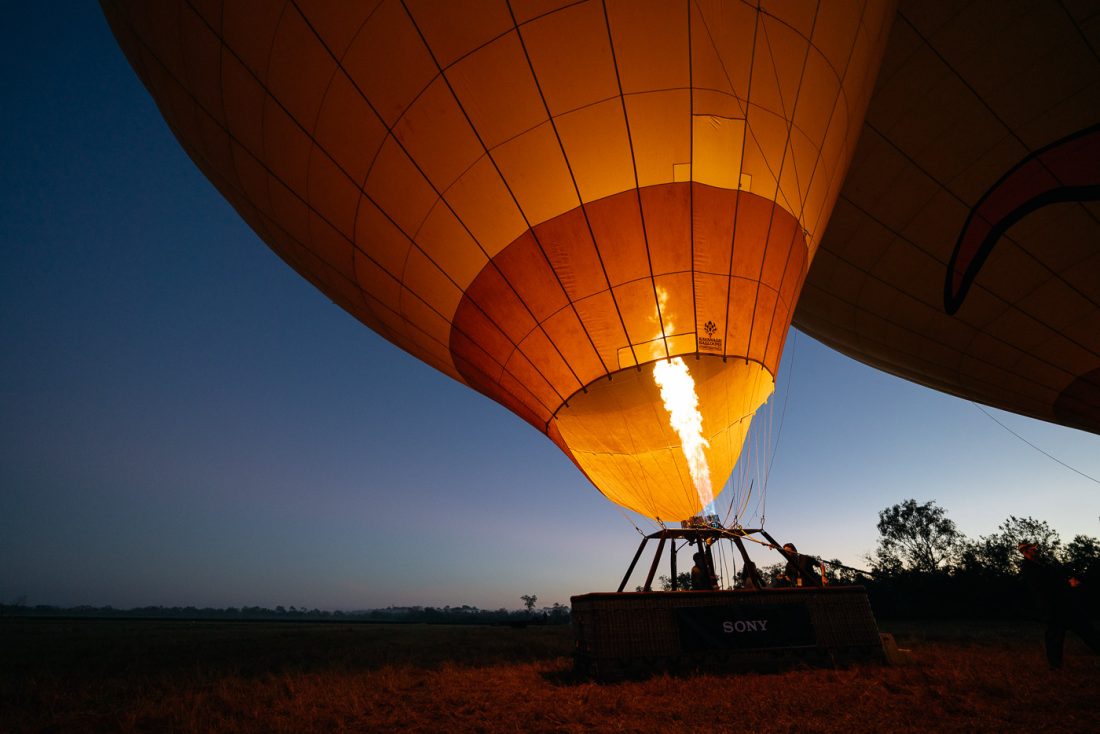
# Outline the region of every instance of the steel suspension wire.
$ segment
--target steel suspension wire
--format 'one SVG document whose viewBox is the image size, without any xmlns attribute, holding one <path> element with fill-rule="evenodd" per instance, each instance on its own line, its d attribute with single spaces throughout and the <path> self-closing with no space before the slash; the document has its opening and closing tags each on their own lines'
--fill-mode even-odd
<svg viewBox="0 0 1100 734">
<path fill-rule="evenodd" d="M 767 470 L 765 474 L 760 511 L 760 527 L 764 526 L 766 507 L 766 497 L 767 483 L 775 457 L 778 453 L 779 443 L 781 439 L 787 406 L 790 395 L 799 333 L 796 329 L 792 329 L 792 339 L 790 347 L 790 355 L 787 367 L 787 383 L 783 390 L 783 405 L 781 410 L 775 444 L 772 450 Z"/>
<path fill-rule="evenodd" d="M 630 517 L 626 512 L 623 507 L 618 504 L 619 503 L 612 503 L 620 513 L 634 528 L 643 538 L 646 537 L 646 533 L 640 529 L 640 528 Z"/>
<path fill-rule="evenodd" d="M 1011 429 L 987 411 L 980 405 L 972 401 L 968 402 L 1011 434 L 1040 453 L 1066 468 L 1096 483 L 1100 484 L 1100 480 L 1087 474 L 1060 460 L 1037 446 Z"/>
<path fill-rule="evenodd" d="M 732 514 L 734 504 L 738 497 L 738 493 L 731 492 L 730 504 L 725 517 L 723 520 L 723 525 L 728 527 L 730 515 Z M 746 495 L 751 495 L 752 490 L 755 479 L 751 479 L 748 488 Z M 735 520 L 740 524 L 741 511 L 744 507 L 739 507 L 739 511 L 737 515 L 734 515 Z"/>
<path fill-rule="evenodd" d="M 731 569 L 728 578 L 727 588 L 735 588 L 737 568 L 737 556 L 731 549 L 730 554 L 730 563 Z M 723 552 L 723 559 L 724 557 L 724 550 Z M 732 546 L 732 540 L 731 542 L 731 548 Z"/>
</svg>

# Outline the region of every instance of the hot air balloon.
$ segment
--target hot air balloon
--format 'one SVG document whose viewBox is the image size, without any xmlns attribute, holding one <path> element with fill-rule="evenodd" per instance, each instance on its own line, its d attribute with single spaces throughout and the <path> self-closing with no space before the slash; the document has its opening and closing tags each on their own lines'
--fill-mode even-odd
<svg viewBox="0 0 1100 734">
<path fill-rule="evenodd" d="M 1100 432 L 1100 254 L 1097 250 L 1099 180 L 1100 62 L 1085 12 L 1036 3 L 990 13 L 978 5 L 866 2 L 579 1 L 535 0 L 196 3 L 105 0 L 103 9 L 122 48 L 190 157 L 275 252 L 359 320 L 405 351 L 504 405 L 551 439 L 612 502 L 669 522 L 694 516 L 718 493 L 738 460 L 753 415 L 769 399 L 790 323 L 861 361 L 935 388 L 1036 417 Z"/>
<path fill-rule="evenodd" d="M 824 343 L 867 364 L 933 388 L 991 406 L 1100 434 L 1100 141 L 1100 43 L 1095 6 L 1041 3 L 989 6 L 977 4 L 907 2 L 899 7 L 854 159 L 796 312 L 793 324 Z"/>
<path fill-rule="evenodd" d="M 104 3 L 104 11 L 124 51 L 189 155 L 271 248 L 343 307 L 392 343 L 509 408 L 555 442 L 609 500 L 655 519 L 673 521 L 694 516 L 719 491 L 738 459 L 753 414 L 770 396 L 798 295 L 854 149 L 892 16 L 891 6 L 877 2 L 748 4 L 720 2 L 443 2 L 386 0 L 375 3 Z"/>
<path fill-rule="evenodd" d="M 745 543 L 758 534 L 779 549 L 764 529 L 700 519 L 738 462 L 752 419 L 772 393 L 790 324 L 858 360 L 937 389 L 1035 417 L 1100 433 L 1100 42 L 1088 4 L 947 2 L 668 0 L 380 0 L 368 3 L 188 0 L 103 0 L 104 11 L 121 47 L 190 157 L 270 247 L 333 300 L 393 344 L 512 410 L 555 443 L 609 500 L 661 522 L 661 530 L 644 537 L 618 589 L 623 592 L 649 540 L 659 541 L 641 591 L 650 591 L 667 543 L 672 579 L 677 550 L 694 543 L 703 577 L 715 575 L 710 546 L 728 539 L 751 569 Z M 783 621 L 784 640 L 745 643 L 759 653 L 774 645 L 805 660 L 882 659 L 883 645 L 862 587 L 694 592 L 685 606 L 681 594 L 588 594 L 571 598 L 578 666 L 597 673 L 728 648 L 704 632 L 740 605 Z"/>
</svg>

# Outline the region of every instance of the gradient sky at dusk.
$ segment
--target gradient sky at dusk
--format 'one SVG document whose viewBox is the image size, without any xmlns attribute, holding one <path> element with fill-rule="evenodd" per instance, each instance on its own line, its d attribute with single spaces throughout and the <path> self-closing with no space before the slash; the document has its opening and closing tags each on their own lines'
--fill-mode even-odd
<svg viewBox="0 0 1100 734">
<path fill-rule="evenodd" d="M 571 594 L 615 589 L 639 539 L 629 519 L 600 495 L 549 440 L 503 408 L 427 367 L 360 325 L 285 265 L 249 230 L 182 152 L 114 41 L 97 6 L 75 3 L 6 12 L 0 97 L 3 190 L 0 226 L 0 602 L 69 605 L 303 606 L 338 610 L 409 604 L 520 608 L 520 595 L 535 593 L 540 604 L 567 603 Z M 1079 533 L 1100 537 L 1100 486 L 1029 447 L 970 404 L 880 373 L 792 332 L 760 442 L 777 442 L 764 505 L 767 530 L 805 550 L 865 567 L 861 556 L 875 547 L 877 511 L 906 498 L 938 501 L 969 537 L 990 533 L 1010 514 L 1048 520 L 1067 541 Z M 1016 433 L 1084 473 L 1100 479 L 1100 437 L 990 410 Z M 755 552 L 759 564 L 776 558 Z"/>
</svg>

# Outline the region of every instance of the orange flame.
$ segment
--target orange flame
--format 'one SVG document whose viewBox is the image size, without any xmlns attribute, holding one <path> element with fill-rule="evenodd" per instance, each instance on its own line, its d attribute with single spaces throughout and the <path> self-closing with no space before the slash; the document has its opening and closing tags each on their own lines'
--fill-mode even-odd
<svg viewBox="0 0 1100 734">
<path fill-rule="evenodd" d="M 694 485 L 702 505 L 706 507 L 714 500 L 709 467 L 704 450 L 710 443 L 703 437 L 702 416 L 698 408 L 698 398 L 695 388 L 695 383 L 685 362 L 679 356 L 665 359 L 659 359 L 654 365 L 653 375 L 669 417 L 670 424 L 681 440 L 681 448 L 685 456 Z M 661 325 L 661 335 L 653 346 L 654 356 L 667 357 L 665 338 L 674 331 L 670 320 Z M 658 286 L 657 295 L 661 313 L 667 313 L 667 292 Z"/>
<path fill-rule="evenodd" d="M 698 399 L 695 389 L 695 384 L 686 364 L 680 356 L 655 362 L 653 374 L 655 381 L 659 387 L 664 405 L 670 416 L 670 424 L 680 438 L 681 444 L 696 491 L 703 506 L 707 506 L 714 500 L 708 463 L 704 450 L 710 443 L 703 437 L 702 416 L 698 409 Z"/>
</svg>

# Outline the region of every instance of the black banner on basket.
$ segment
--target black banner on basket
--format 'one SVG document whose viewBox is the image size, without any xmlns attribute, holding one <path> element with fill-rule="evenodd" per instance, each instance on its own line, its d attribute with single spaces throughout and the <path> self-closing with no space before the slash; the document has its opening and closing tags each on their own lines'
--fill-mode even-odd
<svg viewBox="0 0 1100 734">
<path fill-rule="evenodd" d="M 773 605 L 758 605 L 710 607 L 685 607 L 675 609 L 680 631 L 681 648 L 686 651 L 699 651 L 717 649 L 746 649 L 815 646 L 816 638 L 807 607 L 801 604 Z"/>
</svg>

